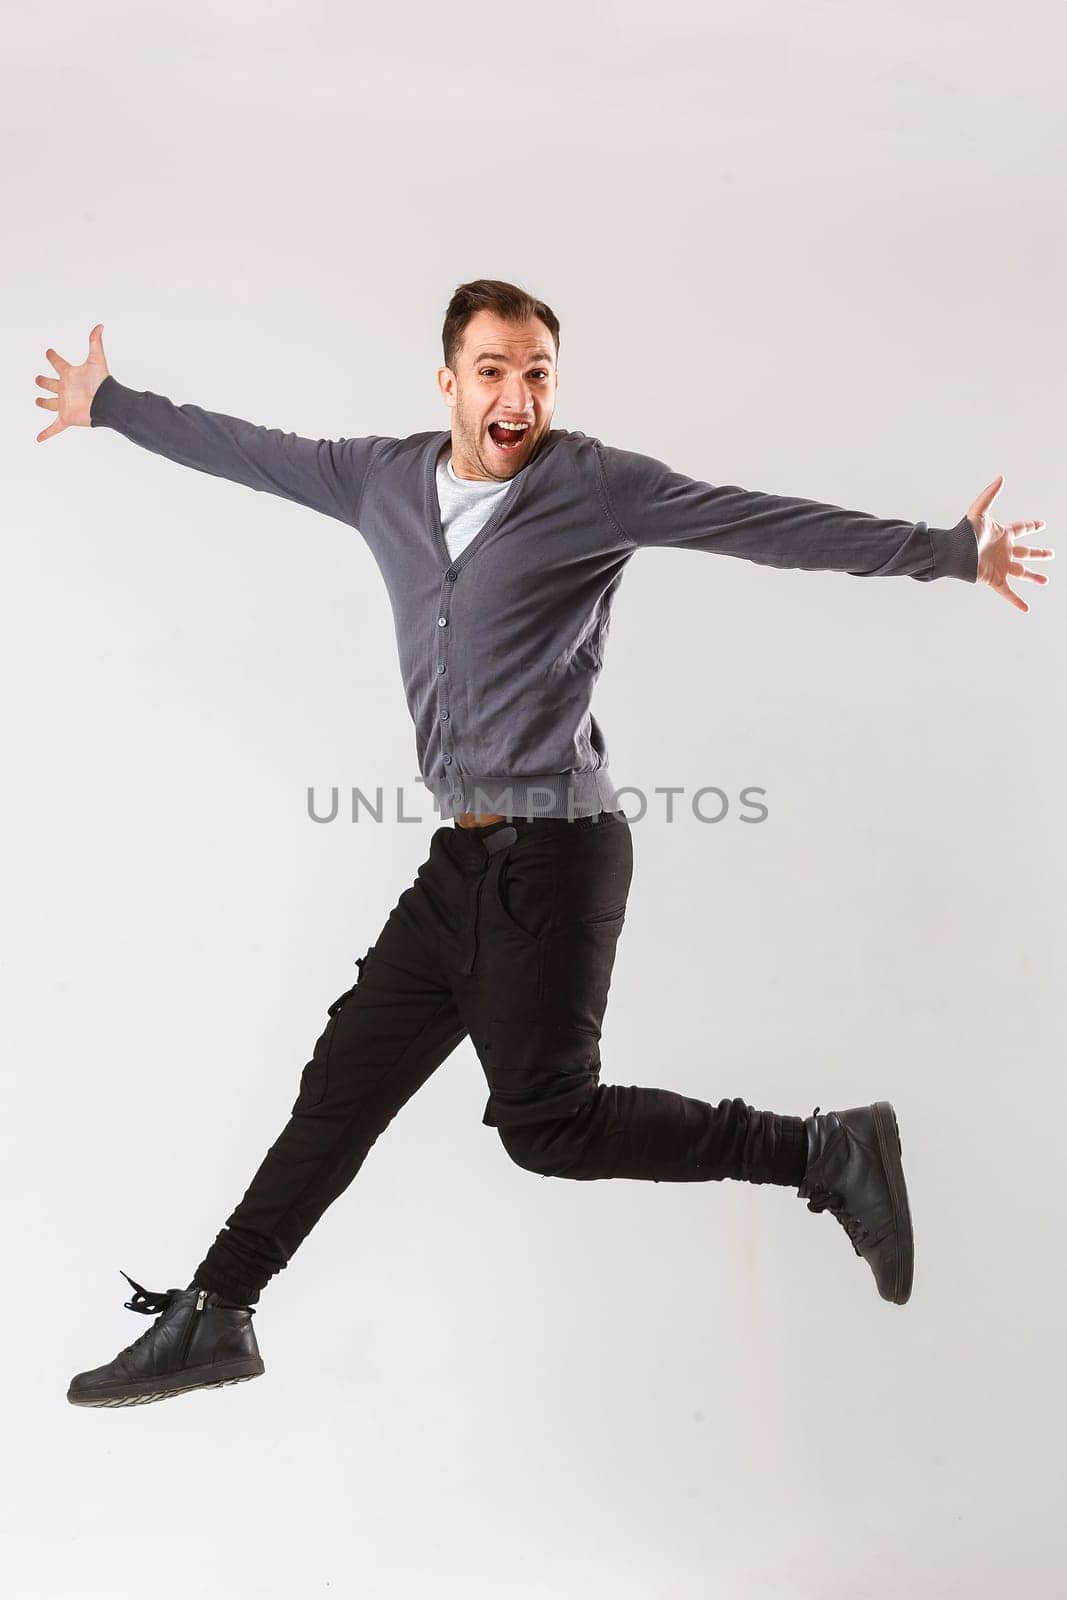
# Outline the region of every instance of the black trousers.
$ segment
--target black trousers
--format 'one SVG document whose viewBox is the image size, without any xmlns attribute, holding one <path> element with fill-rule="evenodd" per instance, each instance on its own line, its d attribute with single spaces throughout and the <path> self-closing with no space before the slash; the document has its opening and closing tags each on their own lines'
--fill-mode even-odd
<svg viewBox="0 0 1067 1600">
<path fill-rule="evenodd" d="M 577 818 L 516 818 L 469 829 L 447 822 L 433 832 L 428 855 L 358 964 L 358 980 L 329 1006 L 326 1024 L 306 1064 L 288 1121 L 195 1273 L 197 1283 L 252 1304 L 359 1170 L 373 1144 L 403 1105 L 467 1036 L 473 1041 L 489 1090 L 482 1123 L 495 1129 L 510 1159 L 536 1174 L 579 1179 L 626 1178 L 675 1181 L 740 1180 L 798 1185 L 803 1173 L 803 1119 L 754 1110 L 740 1097 L 713 1105 L 668 1089 L 601 1084 L 599 1042 L 618 940 L 623 928 L 633 869 L 632 832 L 624 811 Z"/>
</svg>

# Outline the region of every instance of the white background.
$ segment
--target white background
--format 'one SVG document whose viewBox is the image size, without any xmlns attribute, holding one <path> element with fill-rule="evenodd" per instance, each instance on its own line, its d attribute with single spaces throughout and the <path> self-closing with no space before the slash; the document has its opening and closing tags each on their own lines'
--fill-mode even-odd
<svg viewBox="0 0 1067 1600">
<path fill-rule="evenodd" d="M 486 1082 L 467 1041 L 408 1105 L 259 1305 L 264 1380 L 125 1411 L 75 1410 L 66 1383 L 144 1331 L 119 1268 L 153 1288 L 184 1285 L 285 1119 L 325 1013 L 421 860 L 436 819 L 420 786 L 383 581 L 357 532 L 290 503 L 180 468 L 101 428 L 34 442 L 51 415 L 33 404 L 47 346 L 80 363 L 95 322 L 122 383 L 318 438 L 449 426 L 435 383 L 444 308 L 457 283 L 487 275 L 521 283 L 562 320 L 557 425 L 657 456 L 690 475 L 951 527 L 1001 470 L 1000 520 L 1040 517 L 1062 545 L 1064 36 L 1054 4 L 477 5 L 52 4 L 5 15 L 3 199 L 3 823 L 5 1588 L 19 1600 L 183 1595 L 808 1600 L 1056 1595 L 1062 1576 L 1064 1135 L 1062 593 L 1019 581 L 1026 617 L 983 587 L 773 570 L 693 551 L 639 551 L 619 591 L 596 709 L 618 785 L 720 785 L 735 802 L 721 824 L 666 818 L 661 797 L 634 826 L 635 876 L 602 1039 L 603 1077 L 802 1114 L 890 1097 L 899 1113 L 918 1250 L 912 1302 L 888 1305 L 842 1231 L 782 1187 L 547 1180 L 517 1168 L 480 1119 Z M 403 786 L 415 824 L 311 823 L 307 788 Z M 767 822 L 742 824 L 738 794 L 764 787 Z"/>
</svg>

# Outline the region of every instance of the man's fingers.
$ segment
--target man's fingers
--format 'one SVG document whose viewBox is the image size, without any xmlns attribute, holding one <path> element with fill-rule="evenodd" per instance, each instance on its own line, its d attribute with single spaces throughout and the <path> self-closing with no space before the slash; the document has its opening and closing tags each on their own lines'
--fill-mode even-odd
<svg viewBox="0 0 1067 1600">
<path fill-rule="evenodd" d="M 59 403 L 58 399 L 49 399 L 40 396 L 35 398 L 35 404 L 43 408 L 58 411 L 59 407 Z"/>
<path fill-rule="evenodd" d="M 1014 606 L 1018 609 L 1024 612 L 1028 612 L 1029 608 L 1028 604 L 1015 594 L 1005 582 L 998 588 L 996 592 L 1002 595 Z"/>
<path fill-rule="evenodd" d="M 978 495 L 969 510 L 968 515 L 973 511 L 980 517 L 984 517 L 988 507 L 1000 492 L 1004 482 L 1004 474 L 998 474 L 996 478 Z"/>
<path fill-rule="evenodd" d="M 1024 578 L 1039 584 L 1046 584 L 1049 580 L 1047 574 L 1031 572 L 1026 569 L 1019 563 L 1013 563 L 1009 565 L 1008 572 L 1010 576 Z"/>
<path fill-rule="evenodd" d="M 55 351 L 50 348 L 45 351 L 46 357 L 62 376 L 70 369 L 70 364 Z"/>
<path fill-rule="evenodd" d="M 59 387 L 59 380 L 38 374 L 35 381 L 38 385 L 49 390 L 54 393 L 58 393 Z"/>
<path fill-rule="evenodd" d="M 50 427 L 40 434 L 36 436 L 36 442 L 42 442 L 57 433 L 63 431 L 64 425 L 58 418 Z"/>
<path fill-rule="evenodd" d="M 1046 547 L 1042 548 L 1017 545 L 1012 545 L 1012 556 L 1030 559 L 1051 559 L 1055 556 L 1053 549 Z"/>
</svg>

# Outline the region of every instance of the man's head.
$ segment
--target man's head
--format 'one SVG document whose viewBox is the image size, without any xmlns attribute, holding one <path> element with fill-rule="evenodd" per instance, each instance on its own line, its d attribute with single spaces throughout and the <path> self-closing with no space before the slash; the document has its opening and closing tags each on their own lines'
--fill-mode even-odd
<svg viewBox="0 0 1067 1600">
<path fill-rule="evenodd" d="M 458 287 L 449 303 L 442 334 L 445 363 L 436 373 L 440 391 L 452 411 L 452 461 L 458 477 L 507 481 L 531 461 L 551 425 L 558 383 L 559 322 L 549 307 L 513 285 L 496 280 L 481 279 Z M 496 425 L 502 421 L 528 424 L 524 432 L 515 434 L 516 444 L 504 443 L 512 434 Z"/>
</svg>

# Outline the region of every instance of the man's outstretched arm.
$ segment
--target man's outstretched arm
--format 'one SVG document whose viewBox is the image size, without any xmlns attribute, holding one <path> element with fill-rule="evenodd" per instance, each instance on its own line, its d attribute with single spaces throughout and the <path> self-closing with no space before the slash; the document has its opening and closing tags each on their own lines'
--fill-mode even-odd
<svg viewBox="0 0 1067 1600">
<path fill-rule="evenodd" d="M 110 427 L 148 450 L 196 470 L 282 497 L 357 527 L 363 491 L 379 436 L 316 441 L 188 404 L 180 405 L 150 391 L 137 391 L 121 384 L 107 371 L 99 325 L 90 334 L 90 358 L 80 367 L 72 366 L 51 350 L 45 352 L 60 375 L 57 381 L 38 377 L 38 383 L 56 393 L 56 401 L 37 400 L 39 405 L 58 411 L 57 420 L 39 439 L 72 425 Z"/>
<path fill-rule="evenodd" d="M 600 444 L 598 448 L 606 498 L 617 527 L 636 546 L 675 546 L 731 555 L 777 568 L 843 572 L 856 576 L 908 576 L 923 582 L 947 576 L 990 585 L 1023 610 L 1029 609 L 1007 586 L 1008 574 L 1044 584 L 1046 576 L 1024 572 L 1019 557 L 1051 558 L 1053 551 L 1014 544 L 1018 534 L 1045 526 L 1042 520 L 1001 526 L 992 521 L 988 508 L 1004 479 L 995 480 L 953 528 L 931 528 L 927 523 L 883 518 L 801 498 L 757 492 L 730 485 L 716 486 L 684 476 L 654 457 Z"/>
</svg>

